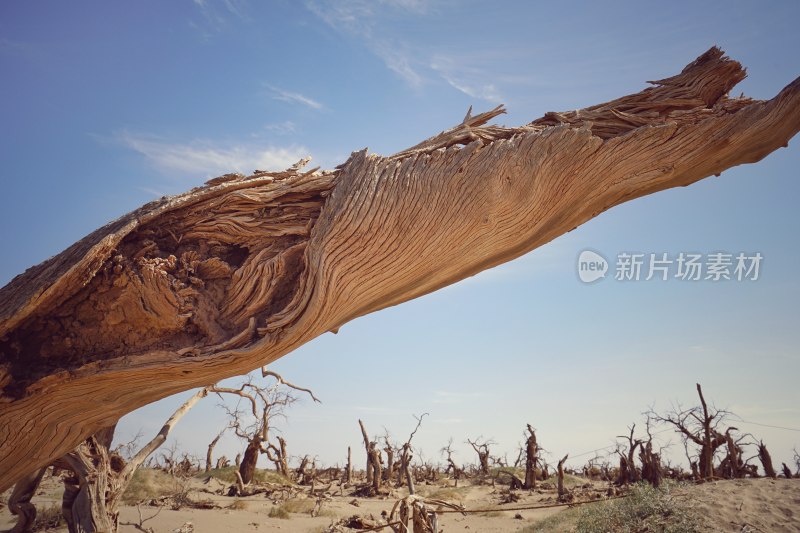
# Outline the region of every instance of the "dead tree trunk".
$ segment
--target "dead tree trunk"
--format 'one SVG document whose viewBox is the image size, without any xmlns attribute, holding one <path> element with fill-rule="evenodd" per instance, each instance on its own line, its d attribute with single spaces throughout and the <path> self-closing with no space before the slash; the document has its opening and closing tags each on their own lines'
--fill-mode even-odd
<svg viewBox="0 0 800 533">
<path fill-rule="evenodd" d="M 560 501 L 567 495 L 566 491 L 564 487 L 564 471 L 563 466 L 568 458 L 568 453 L 562 459 L 558 461 L 557 468 L 557 483 L 558 497 Z"/>
<path fill-rule="evenodd" d="M 661 461 L 660 455 L 654 452 L 652 446 L 652 440 L 650 440 L 640 448 L 640 458 L 642 465 L 641 478 L 651 484 L 654 488 L 659 488 L 662 476 Z"/>
<path fill-rule="evenodd" d="M 534 429 L 528 423 L 527 428 L 529 435 L 526 441 L 526 455 L 525 478 L 523 488 L 531 490 L 535 489 L 536 485 L 536 472 L 535 472 L 538 460 L 538 450 L 536 437 Z"/>
<path fill-rule="evenodd" d="M 37 512 L 35 506 L 30 502 L 39 486 L 47 467 L 45 467 L 31 473 L 18 481 L 15 485 L 13 490 L 9 498 L 7 506 L 12 515 L 17 516 L 17 521 L 14 527 L 6 532 L 9 533 L 23 533 L 31 530 L 34 524 Z"/>
<path fill-rule="evenodd" d="M 714 448 L 712 445 L 712 433 L 711 424 L 713 417 L 709 415 L 709 410 L 703 395 L 701 385 L 698 383 L 696 387 L 701 402 L 703 414 L 703 437 L 701 449 L 699 465 L 701 474 L 705 479 L 709 479 L 713 478 L 713 460 Z"/>
<path fill-rule="evenodd" d="M 115 456 L 109 449 L 113 439 L 114 425 L 92 436 L 61 459 L 75 475 L 65 480 L 65 490 L 62 503 L 62 511 L 70 533 L 116 532 L 118 525 L 118 508 L 121 498 L 131 481 L 136 471 L 153 452 L 165 442 L 170 432 L 180 420 L 198 401 L 206 396 L 208 389 L 204 388 L 192 396 L 174 412 L 154 438 L 137 452 L 127 465 L 120 456 Z"/>
<path fill-rule="evenodd" d="M 257 463 L 261 450 L 262 442 L 259 435 L 255 435 L 249 443 L 246 448 L 238 470 L 245 485 L 249 485 L 252 481 L 254 477 Z"/>
<path fill-rule="evenodd" d="M 503 107 L 473 117 L 470 112 L 458 126 L 387 158 L 360 152 L 330 172 L 303 172 L 301 163 L 284 172 L 221 176 L 185 194 L 157 200 L 101 228 L 58 255 L 16 277 L 0 293 L 0 428 L 6 428 L 0 443 L 0 491 L 75 448 L 80 442 L 136 408 L 184 390 L 248 372 L 288 353 L 308 341 L 355 318 L 418 297 L 515 258 L 550 241 L 622 202 L 673 187 L 685 186 L 740 164 L 756 162 L 788 142 L 800 128 L 800 79 L 793 82 L 769 102 L 726 96 L 745 75 L 743 67 L 713 47 L 677 74 L 641 92 L 584 109 L 546 115 L 520 127 L 485 126 Z"/>
<path fill-rule="evenodd" d="M 400 474 L 405 480 L 409 491 L 409 495 L 414 495 L 415 493 L 414 478 L 411 466 L 411 462 L 413 455 L 411 443 L 416 433 L 419 429 L 424 418 L 429 413 L 424 413 L 418 417 L 415 416 L 417 424 L 407 440 L 402 447 Z"/>
<path fill-rule="evenodd" d="M 724 434 L 727 450 L 726 464 L 727 468 L 727 477 L 734 479 L 740 478 L 744 478 L 746 473 L 744 462 L 741 457 L 742 451 L 735 441 L 731 433 L 735 428 L 728 428 Z"/>
<path fill-rule="evenodd" d="M 289 480 L 290 475 L 289 471 L 288 462 L 287 446 L 284 438 L 280 436 L 277 437 L 279 446 L 276 447 L 274 444 L 270 443 L 267 448 L 266 453 L 269 459 L 275 465 L 276 471 Z"/>
<path fill-rule="evenodd" d="M 402 448 L 400 472 L 401 482 L 405 481 L 410 495 L 414 495 L 415 491 L 414 478 L 410 464 L 413 456 L 411 450 L 410 442 L 404 443 Z"/>
<path fill-rule="evenodd" d="M 478 456 L 479 462 L 479 470 L 481 474 L 486 475 L 490 474 L 489 467 L 490 452 L 488 443 L 481 443 L 477 440 L 473 442 L 467 438 L 467 441 L 472 447 Z"/>
<path fill-rule="evenodd" d="M 775 479 L 777 478 L 777 474 L 774 468 L 771 456 L 766 446 L 761 440 L 758 446 L 758 455 L 759 459 L 762 464 L 765 474 L 765 476 Z"/>
<path fill-rule="evenodd" d="M 351 448 L 352 447 L 348 446 L 347 457 L 347 461 L 344 473 L 344 482 L 348 484 L 352 482 L 352 465 L 351 452 Z"/>
<path fill-rule="evenodd" d="M 382 477 L 382 459 L 380 450 L 375 441 L 370 442 L 369 455 L 369 461 L 371 465 L 372 475 L 372 485 L 373 495 L 378 495 L 380 490 Z"/>
<path fill-rule="evenodd" d="M 442 452 L 446 453 L 447 466 L 445 470 L 445 474 L 452 473 L 455 483 L 455 487 L 458 487 L 458 482 L 460 478 L 463 474 L 463 470 L 455 463 L 452 457 L 452 440 L 451 438 L 446 447 L 442 448 Z"/>
<path fill-rule="evenodd" d="M 367 432 L 362 421 L 358 419 L 359 424 L 364 442 L 366 457 L 366 483 L 370 486 L 373 482 L 374 471 L 371 459 L 371 455 L 370 442 Z"/>
<path fill-rule="evenodd" d="M 224 429 L 218 433 L 208 446 L 206 457 L 205 472 L 208 473 L 212 468 L 212 464 L 213 464 L 212 460 L 213 450 L 225 431 Z"/>
<path fill-rule="evenodd" d="M 392 480 L 394 473 L 394 450 L 391 445 L 388 436 L 385 439 L 385 443 L 386 445 L 384 449 L 387 458 L 387 462 L 385 470 L 383 475 L 384 479 L 387 483 L 387 485 L 391 486 Z"/>
</svg>

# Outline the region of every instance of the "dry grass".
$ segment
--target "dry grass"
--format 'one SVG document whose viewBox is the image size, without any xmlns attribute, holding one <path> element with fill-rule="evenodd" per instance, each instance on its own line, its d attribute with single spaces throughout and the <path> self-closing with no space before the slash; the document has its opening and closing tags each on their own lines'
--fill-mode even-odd
<svg viewBox="0 0 800 533">
<path fill-rule="evenodd" d="M 315 506 L 315 502 L 310 499 L 291 499 L 282 503 L 279 507 L 284 509 L 286 512 L 300 514 L 310 514 Z"/>
<path fill-rule="evenodd" d="M 245 501 L 237 499 L 235 499 L 231 504 L 227 506 L 227 509 L 236 510 L 247 510 L 248 508 L 248 503 Z"/>
<path fill-rule="evenodd" d="M 61 507 L 56 504 L 51 504 L 50 506 L 37 509 L 36 517 L 31 531 L 35 532 L 46 531 L 57 529 L 64 525 L 63 517 Z"/>
<path fill-rule="evenodd" d="M 658 490 L 645 483 L 634 485 L 628 497 L 608 502 L 586 505 L 581 510 L 576 527 L 577 533 L 603 533 L 607 532 L 630 533 L 649 531 L 660 533 L 694 533 L 699 531 L 699 525 L 690 501 L 674 495 L 675 483 L 664 483 Z"/>
<path fill-rule="evenodd" d="M 634 487 L 629 497 L 605 502 L 592 503 L 558 512 L 523 529 L 520 533 L 554 533 L 559 532 L 594 533 L 631 533 L 643 531 L 658 533 L 694 533 L 699 531 L 699 525 L 688 501 L 674 497 L 670 483 L 659 490 L 643 483 Z"/>
<path fill-rule="evenodd" d="M 521 530 L 519 533 L 555 533 L 574 532 L 581 512 L 580 508 L 567 508 L 545 518 L 537 521 Z"/>
<path fill-rule="evenodd" d="M 291 519 L 291 514 L 287 511 L 281 506 L 277 507 L 272 507 L 267 515 L 271 518 L 286 519 Z"/>
<path fill-rule="evenodd" d="M 236 483 L 236 466 L 230 466 L 219 469 L 213 469 L 208 472 L 200 472 L 194 476 L 198 479 L 204 479 L 210 476 L 227 483 Z M 294 483 L 274 471 L 270 470 L 256 469 L 253 478 L 254 482 L 265 482 L 283 485 L 294 485 Z"/>
<path fill-rule="evenodd" d="M 434 488 L 428 488 L 426 487 L 419 491 L 422 495 L 428 498 L 441 500 L 451 502 L 456 502 L 463 503 L 469 490 L 469 487 L 456 487 Z"/>
<path fill-rule="evenodd" d="M 154 469 L 138 469 L 134 475 L 122 498 L 122 502 L 129 505 L 134 505 L 139 502 L 150 500 L 176 493 L 181 489 L 179 480 L 160 470 Z"/>
</svg>

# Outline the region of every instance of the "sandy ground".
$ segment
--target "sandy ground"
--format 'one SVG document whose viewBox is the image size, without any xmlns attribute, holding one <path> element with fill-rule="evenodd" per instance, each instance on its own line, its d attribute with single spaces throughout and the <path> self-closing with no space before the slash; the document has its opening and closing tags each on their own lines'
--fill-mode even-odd
<svg viewBox="0 0 800 533">
<path fill-rule="evenodd" d="M 282 502 L 271 500 L 262 494 L 244 498 L 231 498 L 210 493 L 202 490 L 220 488 L 222 484 L 213 479 L 209 485 L 194 481 L 191 497 L 196 500 L 210 500 L 223 508 L 210 510 L 194 509 L 173 510 L 144 505 L 140 507 L 142 518 L 154 517 L 143 524 L 157 532 L 203 533 L 232 532 L 322 532 L 333 522 L 355 514 L 380 520 L 382 512 L 389 513 L 397 498 L 405 496 L 405 491 L 394 490 L 390 495 L 375 499 L 353 497 L 336 489 L 333 496 L 323 504 L 321 516 L 312 517 L 306 512 L 291 513 L 287 519 L 269 517 L 270 511 Z M 764 532 L 800 531 L 800 480 L 784 480 L 757 479 L 715 482 L 681 489 L 691 499 L 706 523 L 704 531 L 749 533 Z M 501 487 L 479 486 L 462 486 L 453 490 L 451 482 L 419 486 L 418 493 L 460 503 L 469 509 L 499 509 L 518 506 L 554 503 L 554 490 L 543 490 L 530 493 L 519 491 L 520 502 L 501 505 Z M 457 513 L 440 515 L 440 527 L 445 532 L 465 531 L 494 533 L 519 531 L 548 516 L 561 512 L 564 508 L 513 511 L 509 510 L 463 515 Z M 41 488 L 34 501 L 41 508 L 59 504 L 59 487 L 55 479 L 49 479 Z M 580 499 L 601 498 L 606 494 L 607 486 L 599 482 L 588 483 L 584 480 L 574 479 L 572 488 L 583 494 Z M 139 508 L 127 506 L 121 509 L 120 523 L 140 521 Z M 15 521 L 4 505 L 0 512 L 0 529 L 10 528 Z M 138 531 L 132 526 L 122 525 L 119 530 L 126 533 Z M 235 510 L 225 508 L 238 500 L 244 508 Z M 67 528 L 49 530 L 61 532 Z"/>
<path fill-rule="evenodd" d="M 800 532 L 800 479 L 749 479 L 714 482 L 692 487 L 687 490 L 701 515 L 705 518 L 707 532 L 739 532 L 744 533 L 767 532 Z"/>
</svg>

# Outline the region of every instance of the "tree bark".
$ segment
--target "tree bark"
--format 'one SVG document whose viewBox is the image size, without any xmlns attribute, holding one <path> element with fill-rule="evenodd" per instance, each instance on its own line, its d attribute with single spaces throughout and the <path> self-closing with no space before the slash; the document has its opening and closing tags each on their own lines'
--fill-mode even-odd
<svg viewBox="0 0 800 533">
<path fill-rule="evenodd" d="M 8 501 L 8 509 L 12 515 L 17 515 L 17 521 L 14 527 L 6 532 L 8 533 L 23 533 L 31 530 L 34 524 L 37 512 L 35 506 L 30 502 L 39 486 L 47 467 L 44 467 L 25 476 L 16 483 Z"/>
<path fill-rule="evenodd" d="M 538 460 L 537 456 L 538 450 L 536 436 L 534 430 L 529 423 L 527 427 L 529 434 L 526 443 L 526 458 L 524 489 L 533 490 L 536 486 L 536 475 L 535 471 Z"/>
<path fill-rule="evenodd" d="M 362 420 L 358 420 L 362 435 L 364 443 L 366 455 L 366 484 L 372 484 L 373 480 L 374 470 L 373 465 L 371 460 L 370 445 L 371 444 L 366 430 Z"/>
<path fill-rule="evenodd" d="M 345 467 L 344 476 L 344 483 L 348 483 L 348 484 L 352 482 L 352 467 L 351 452 L 351 448 L 352 447 L 348 446 L 347 457 L 347 463 Z"/>
<path fill-rule="evenodd" d="M 703 436 L 700 457 L 700 470 L 704 479 L 713 479 L 713 459 L 714 449 L 712 446 L 712 436 L 711 423 L 714 418 L 709 415 L 709 411 L 703 395 L 701 386 L 698 382 L 696 386 L 698 394 L 700 398 L 703 414 Z"/>
<path fill-rule="evenodd" d="M 257 462 L 261 451 L 261 442 L 260 435 L 256 434 L 248 444 L 246 448 L 238 470 L 241 476 L 244 485 L 248 485 L 252 482 L 256 469 Z"/>
<path fill-rule="evenodd" d="M 205 471 L 207 474 L 212 468 L 213 463 L 212 460 L 213 450 L 216 445 L 224 433 L 225 429 L 223 429 L 219 434 L 215 436 L 215 437 L 208 446 L 206 458 Z"/>
<path fill-rule="evenodd" d="M 577 111 L 549 114 L 521 127 L 484 126 L 504 109 L 467 117 L 459 125 L 389 158 L 357 152 L 333 171 L 303 172 L 300 164 L 284 172 L 223 176 L 185 194 L 155 201 L 101 228 L 58 255 L 16 277 L 0 291 L 0 401 L 0 491 L 71 450 L 90 435 L 114 423 L 125 413 L 175 393 L 244 373 L 275 360 L 308 341 L 355 318 L 426 294 L 531 251 L 623 202 L 672 187 L 685 186 L 739 164 L 756 162 L 783 145 L 800 129 L 800 78 L 767 102 L 725 96 L 746 75 L 741 66 L 713 47 L 675 76 L 659 81 L 642 92 Z"/>
<path fill-rule="evenodd" d="M 558 497 L 559 499 L 563 498 L 566 494 L 563 478 L 564 478 L 564 473 L 563 466 L 567 459 L 569 454 L 566 454 L 562 459 L 558 461 L 557 468 L 557 485 Z"/>
<path fill-rule="evenodd" d="M 380 450 L 375 442 L 370 442 L 369 459 L 370 463 L 372 466 L 372 485 L 373 495 L 378 495 L 380 490 L 382 477 L 382 465 L 381 467 L 382 459 Z"/>
<path fill-rule="evenodd" d="M 165 442 L 171 430 L 190 409 L 208 393 L 205 387 L 193 395 L 172 414 L 155 437 L 138 451 L 128 463 L 114 457 L 109 449 L 113 439 L 115 426 L 106 428 L 82 442 L 76 449 L 65 455 L 62 459 L 76 476 L 65 480 L 65 490 L 62 502 L 62 511 L 70 533 L 116 532 L 118 527 L 118 509 L 122 496 L 130 483 L 136 471 L 149 456 Z"/>
<path fill-rule="evenodd" d="M 777 474 L 774 468 L 771 456 L 766 446 L 761 440 L 758 446 L 758 455 L 763 467 L 765 472 L 765 476 L 775 479 L 777 478 Z"/>
</svg>

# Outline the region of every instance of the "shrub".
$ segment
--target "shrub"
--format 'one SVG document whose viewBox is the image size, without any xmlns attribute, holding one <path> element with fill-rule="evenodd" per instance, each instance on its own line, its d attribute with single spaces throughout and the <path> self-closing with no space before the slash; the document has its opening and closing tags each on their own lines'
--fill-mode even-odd
<svg viewBox="0 0 800 533">
<path fill-rule="evenodd" d="M 45 507 L 38 509 L 34 523 L 31 530 L 35 532 L 42 531 L 47 531 L 58 528 L 64 525 L 62 511 L 60 506 L 52 503 L 49 507 Z"/>
<path fill-rule="evenodd" d="M 589 504 L 581 507 L 576 526 L 577 533 L 631 533 L 645 531 L 664 533 L 693 533 L 699 531 L 699 523 L 688 502 L 677 497 L 674 493 L 675 484 L 669 483 L 656 490 L 648 484 L 636 484 L 628 497 L 602 503 Z"/>
</svg>

